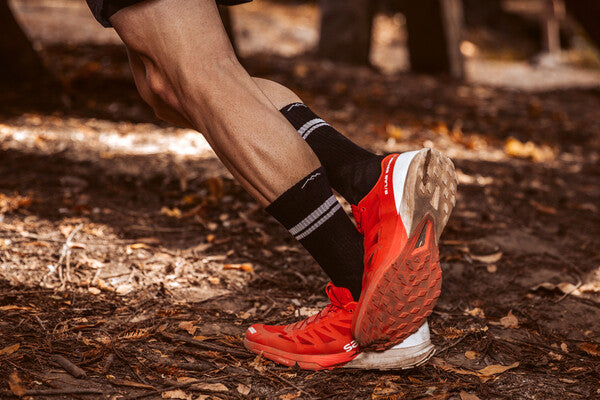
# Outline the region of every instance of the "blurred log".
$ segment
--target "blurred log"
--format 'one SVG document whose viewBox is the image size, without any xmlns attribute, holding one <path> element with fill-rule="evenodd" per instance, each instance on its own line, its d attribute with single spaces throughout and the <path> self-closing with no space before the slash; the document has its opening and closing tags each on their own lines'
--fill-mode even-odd
<svg viewBox="0 0 600 400">
<path fill-rule="evenodd" d="M 411 69 L 415 72 L 428 73 L 445 73 L 459 79 L 464 78 L 464 63 L 460 48 L 463 20 L 462 0 L 421 0 L 405 2 L 405 11 Z"/>
<path fill-rule="evenodd" d="M 565 5 L 568 12 L 577 20 L 587 33 L 591 40 L 600 48 L 600 1 L 596 0 L 565 0 Z"/>
<path fill-rule="evenodd" d="M 332 60 L 356 64 L 368 65 L 371 43 L 372 23 L 374 14 L 375 2 L 370 0 L 320 0 L 321 18 L 320 36 L 318 47 L 318 55 Z"/>
</svg>

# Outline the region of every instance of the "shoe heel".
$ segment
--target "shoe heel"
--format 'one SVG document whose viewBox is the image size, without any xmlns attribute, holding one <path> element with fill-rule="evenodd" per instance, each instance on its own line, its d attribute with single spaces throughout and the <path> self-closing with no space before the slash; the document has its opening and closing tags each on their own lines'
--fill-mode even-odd
<svg viewBox="0 0 600 400">
<path fill-rule="evenodd" d="M 452 161 L 441 153 L 430 148 L 426 148 L 419 151 L 412 159 L 406 175 L 401 204 L 399 210 L 402 220 L 406 222 L 407 236 L 411 236 L 415 228 L 426 214 L 430 214 L 434 219 L 436 227 L 436 243 L 438 243 L 442 232 L 449 219 L 452 210 L 456 202 L 456 194 L 458 181 Z"/>
<path fill-rule="evenodd" d="M 413 368 L 422 365 L 432 357 L 435 352 L 435 348 L 430 339 L 429 327 L 426 321 L 417 331 L 408 337 L 401 343 L 387 350 L 380 352 L 362 352 L 351 361 L 343 366 L 343 368 L 385 370 L 396 370 Z"/>
</svg>

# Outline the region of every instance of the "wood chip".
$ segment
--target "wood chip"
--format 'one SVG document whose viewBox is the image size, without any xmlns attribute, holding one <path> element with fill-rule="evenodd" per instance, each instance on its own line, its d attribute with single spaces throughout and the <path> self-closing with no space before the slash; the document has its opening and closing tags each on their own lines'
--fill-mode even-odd
<svg viewBox="0 0 600 400">
<path fill-rule="evenodd" d="M 2 349 L 0 349 L 0 355 L 9 355 L 14 353 L 19 349 L 20 345 L 21 344 L 17 343 L 16 344 L 8 346 Z"/>
</svg>

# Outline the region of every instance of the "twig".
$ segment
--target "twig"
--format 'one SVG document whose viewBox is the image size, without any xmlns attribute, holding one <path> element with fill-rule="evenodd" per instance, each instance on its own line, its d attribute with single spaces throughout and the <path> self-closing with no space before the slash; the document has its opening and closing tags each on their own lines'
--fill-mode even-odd
<svg viewBox="0 0 600 400">
<path fill-rule="evenodd" d="M 61 289 L 64 289 L 66 285 L 66 282 L 70 282 L 70 251 L 72 246 L 72 242 L 76 234 L 80 231 L 84 224 L 79 224 L 73 229 L 67 238 L 61 250 L 60 256 L 57 264 L 59 277 L 61 281 Z M 66 259 L 65 272 L 62 265 L 65 259 Z"/>
<path fill-rule="evenodd" d="M 222 346 L 217 344 L 200 341 L 183 336 L 174 334 L 168 334 L 161 331 L 161 336 L 162 336 L 172 341 L 180 341 L 206 350 L 215 351 L 232 355 L 243 358 L 250 358 L 254 356 L 244 351 L 238 350 L 234 348 Z"/>
<path fill-rule="evenodd" d="M 114 361 L 114 353 L 110 353 L 104 361 L 104 362 L 101 369 L 102 374 L 105 375 L 107 374 L 111 366 Z"/>
<path fill-rule="evenodd" d="M 60 365 L 63 369 L 76 378 L 83 378 L 87 376 L 86 372 L 61 355 L 52 355 L 51 360 Z"/>
<path fill-rule="evenodd" d="M 308 398 L 312 399 L 315 397 L 293 383 L 286 379 L 281 377 L 273 372 L 267 369 L 266 371 L 277 379 L 300 391 L 300 392 L 305 393 L 308 397 Z"/>
<path fill-rule="evenodd" d="M 194 380 L 192 381 L 186 382 L 181 384 L 175 385 L 170 386 L 165 388 L 159 389 L 153 391 L 138 395 L 124 398 L 123 400 L 134 400 L 143 398 L 154 395 L 158 395 L 158 394 L 172 390 L 186 388 L 194 384 L 199 382 L 198 380 Z"/>
<path fill-rule="evenodd" d="M 572 294 L 577 290 L 579 289 L 583 282 L 579 279 L 578 278 L 578 283 L 575 285 L 573 289 L 568 292 L 563 294 L 559 299 L 554 302 L 557 303 L 558 303 L 565 299 L 568 296 Z"/>
<path fill-rule="evenodd" d="M 101 394 L 106 395 L 116 393 L 113 391 L 108 392 L 98 389 L 89 389 L 75 388 L 73 389 L 58 389 L 36 390 L 27 390 L 24 396 L 42 396 L 65 395 L 92 394 Z M 1 390 L 0 393 L 1 395 L 6 396 L 21 397 L 16 395 L 12 391 L 6 390 Z"/>
<path fill-rule="evenodd" d="M 443 348 L 438 352 L 437 353 L 438 356 L 442 353 L 457 345 L 465 339 L 468 335 L 469 334 L 466 334 L 462 336 L 454 342 L 447 346 Z"/>
</svg>

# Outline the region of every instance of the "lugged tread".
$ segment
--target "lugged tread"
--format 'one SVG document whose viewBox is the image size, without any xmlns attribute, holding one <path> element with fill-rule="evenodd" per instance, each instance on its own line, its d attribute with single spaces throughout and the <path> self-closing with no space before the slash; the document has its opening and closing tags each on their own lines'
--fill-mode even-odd
<svg viewBox="0 0 600 400">
<path fill-rule="evenodd" d="M 362 350 L 384 350 L 400 342 L 415 332 L 432 312 L 436 302 L 441 293 L 441 270 L 439 261 L 438 244 L 441 233 L 449 218 L 456 201 L 457 179 L 452 162 L 436 150 L 427 149 L 416 154 L 410 165 L 403 196 L 408 196 L 413 205 L 411 222 L 408 234 L 409 240 L 399 256 L 376 281 L 370 281 L 369 286 L 374 287 L 356 315 L 357 320 L 353 333 Z M 423 229 L 432 229 L 435 235 L 428 234 L 427 244 L 418 248 L 414 247 Z M 382 315 L 386 316 L 385 330 L 381 323 Z M 432 201 L 434 195 L 436 199 Z"/>
</svg>

